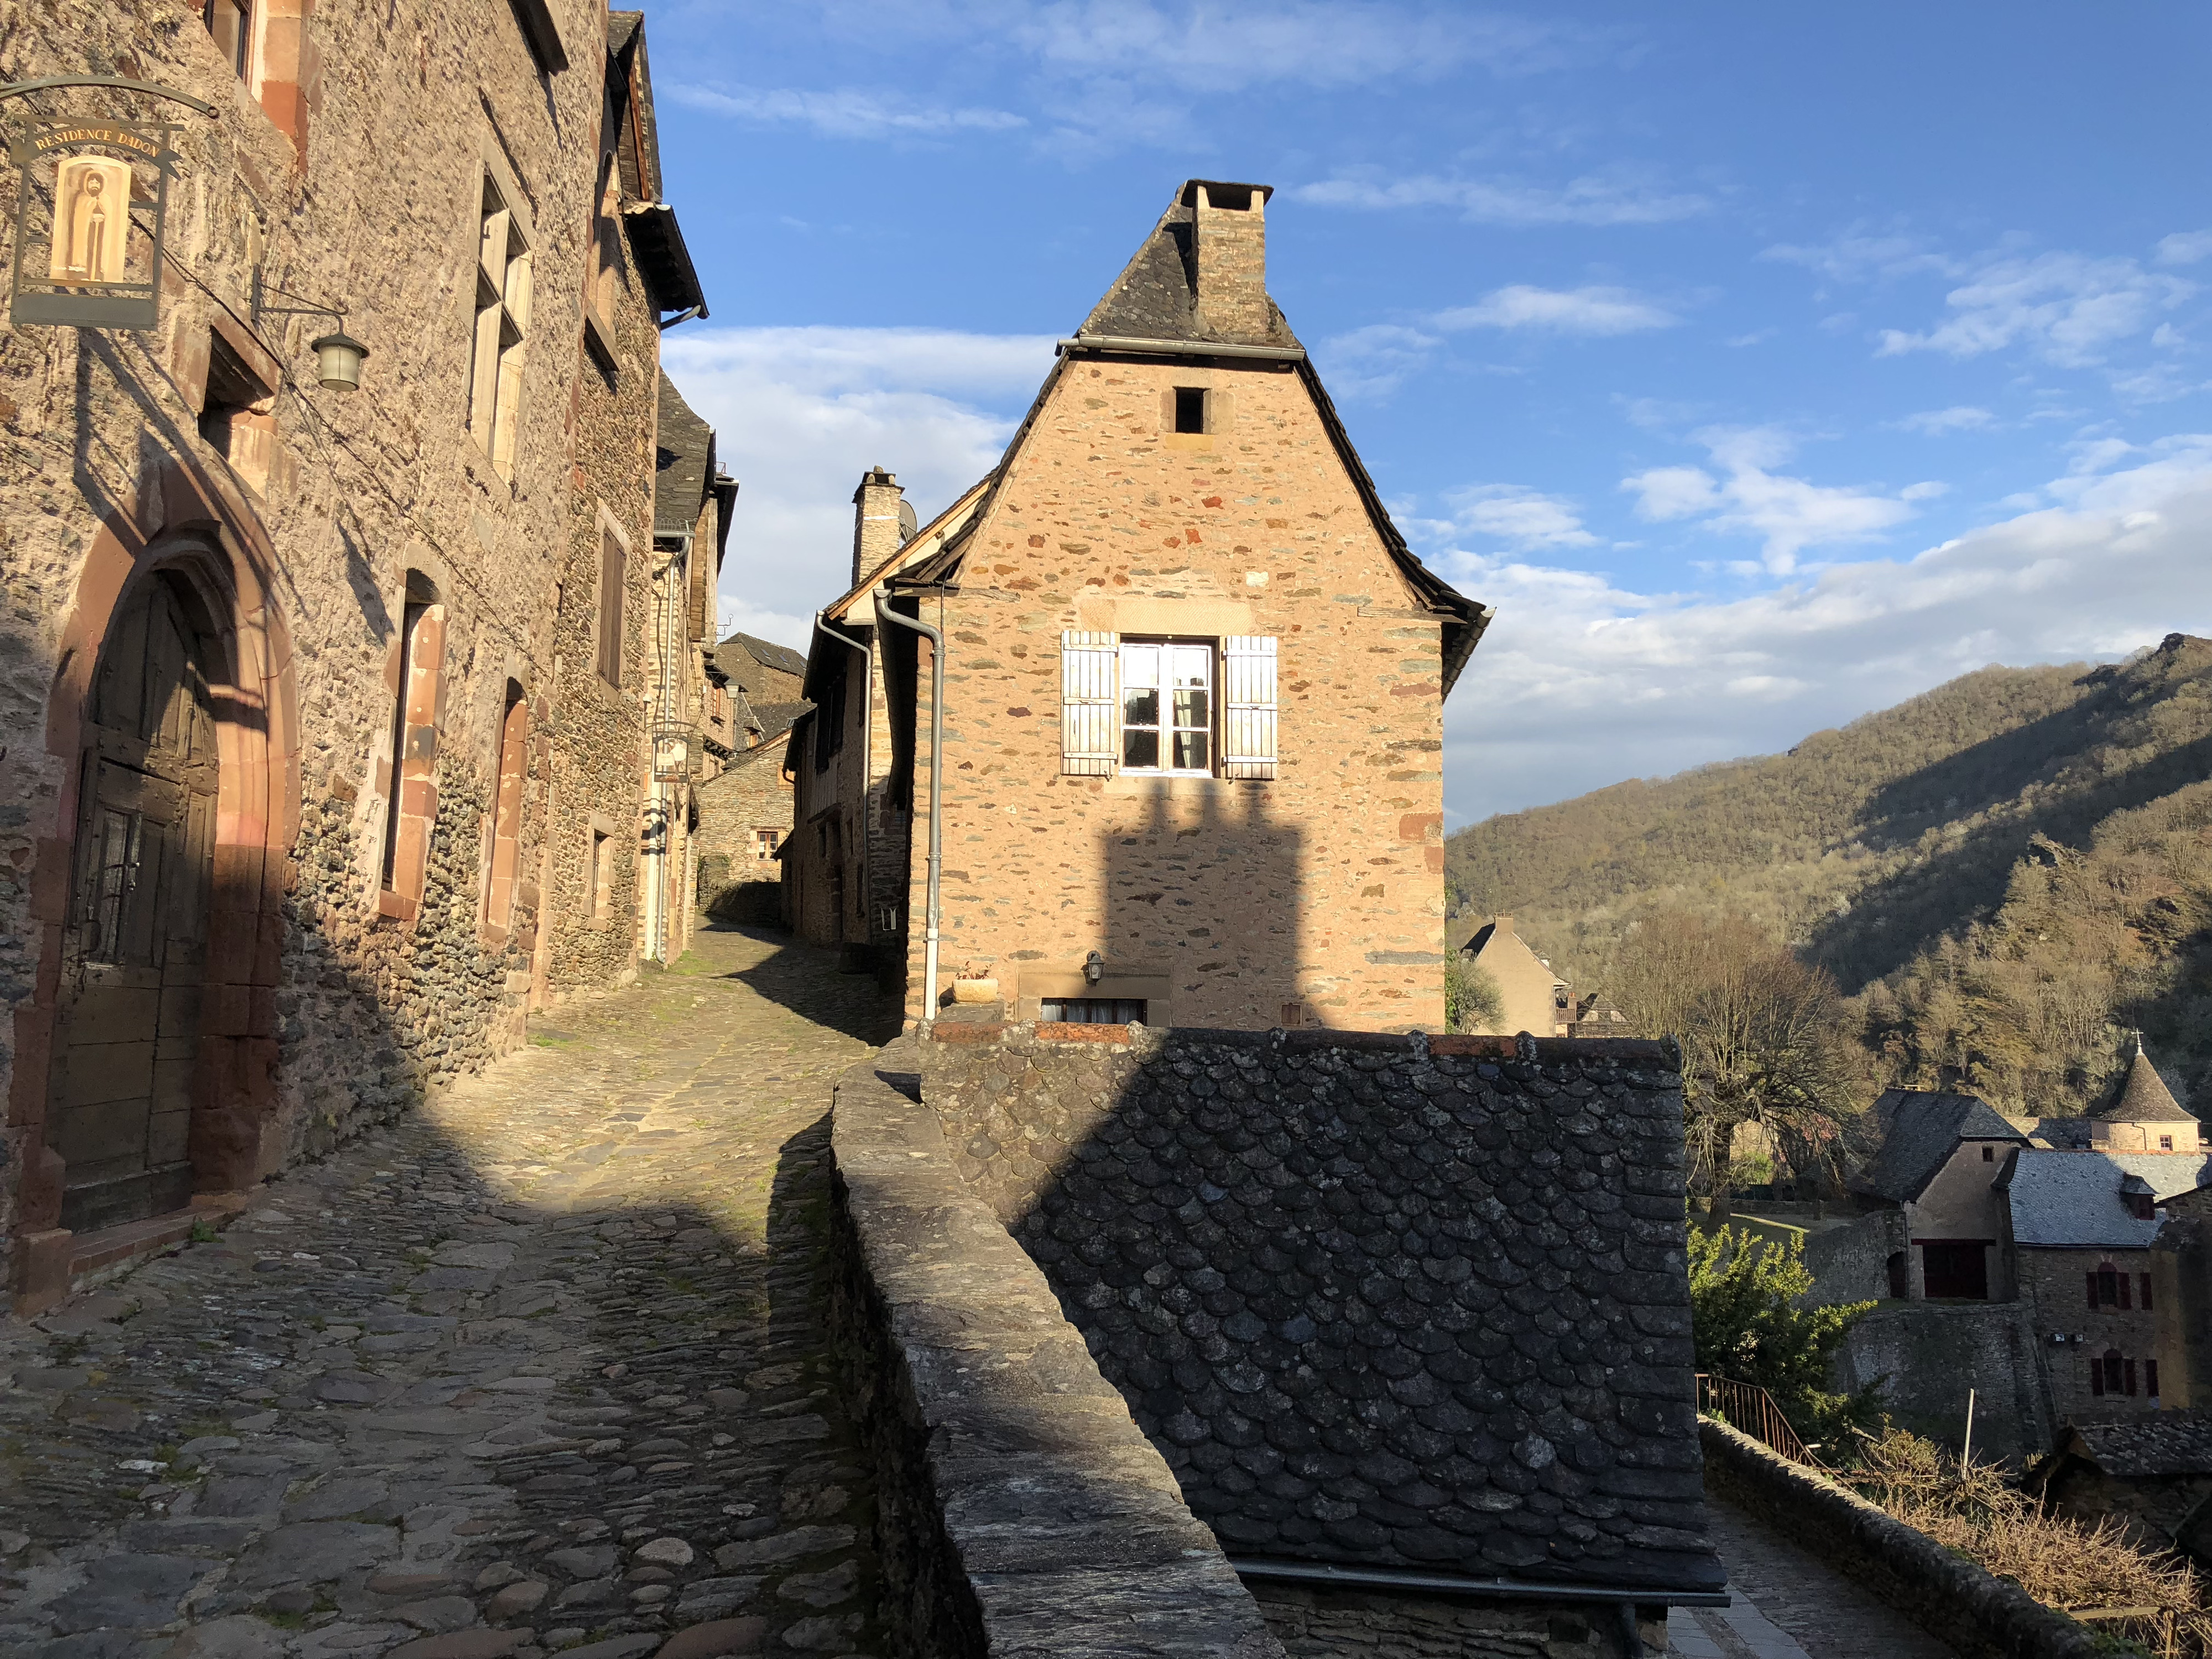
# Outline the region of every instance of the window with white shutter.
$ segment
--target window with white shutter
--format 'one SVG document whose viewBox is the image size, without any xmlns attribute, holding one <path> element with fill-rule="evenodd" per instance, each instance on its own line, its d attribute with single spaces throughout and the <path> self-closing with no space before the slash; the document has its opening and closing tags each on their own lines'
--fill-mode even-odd
<svg viewBox="0 0 2212 1659">
<path fill-rule="evenodd" d="M 1115 770 L 1119 731 L 1116 676 L 1119 639 L 1115 633 L 1068 631 L 1062 634 L 1063 725 L 1063 774 L 1087 775 L 1112 775 Z"/>
<path fill-rule="evenodd" d="M 1273 779 L 1277 774 L 1277 638 L 1271 636 L 1228 636 L 1223 641 L 1223 716 L 1221 775 L 1238 779 Z"/>
</svg>

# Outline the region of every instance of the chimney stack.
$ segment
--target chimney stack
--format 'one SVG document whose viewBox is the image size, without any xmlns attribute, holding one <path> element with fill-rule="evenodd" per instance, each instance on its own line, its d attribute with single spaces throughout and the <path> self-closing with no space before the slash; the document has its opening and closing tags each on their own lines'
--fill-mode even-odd
<svg viewBox="0 0 2212 1659">
<path fill-rule="evenodd" d="M 878 568 L 903 544 L 909 532 L 905 519 L 902 491 L 894 475 L 877 465 L 866 471 L 853 499 L 855 506 L 855 526 L 851 586 L 857 587 L 866 574 Z"/>
<path fill-rule="evenodd" d="M 1264 343 L 1271 337 L 1272 310 L 1266 287 L 1264 204 L 1269 192 L 1267 186 L 1193 181 L 1190 204 L 1194 211 L 1197 319 L 1202 337 L 1227 343 Z"/>
</svg>

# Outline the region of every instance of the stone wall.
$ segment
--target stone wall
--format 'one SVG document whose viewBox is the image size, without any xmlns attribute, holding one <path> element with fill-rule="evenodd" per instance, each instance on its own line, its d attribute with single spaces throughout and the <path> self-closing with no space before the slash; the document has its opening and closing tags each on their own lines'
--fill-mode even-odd
<svg viewBox="0 0 2212 1659">
<path fill-rule="evenodd" d="M 1644 1652 L 1667 1652 L 1663 1607 L 1635 1608 L 1625 1604 L 1565 1606 L 1413 1596 L 1262 1582 L 1252 1587 L 1269 1626 L 1291 1659 L 1638 1659 Z"/>
<path fill-rule="evenodd" d="M 756 830 L 765 828 L 776 830 L 781 841 L 793 834 L 793 790 L 783 775 L 786 735 L 778 734 L 757 748 L 736 753 L 717 776 L 700 785 L 695 793 L 700 821 L 691 841 L 700 861 L 699 897 L 702 907 L 720 916 L 724 908 L 744 913 L 744 919 L 773 922 L 778 916 L 783 866 L 776 859 L 759 857 Z M 735 906 L 719 902 L 723 890 L 735 887 L 760 888 L 759 895 L 742 894 Z"/>
<path fill-rule="evenodd" d="M 836 1091 L 833 1133 L 833 1325 L 847 1388 L 875 1470 L 880 1612 L 902 1659 L 1103 1659 L 1133 1656 L 1282 1659 L 1282 1651 L 1207 1529 L 1184 1508 L 1173 1477 L 1060 1315 L 1049 1285 L 955 1170 L 935 1115 L 920 1103 L 911 1039 L 848 1072 Z"/>
<path fill-rule="evenodd" d="M 1814 1286 L 1803 1299 L 1807 1305 L 1821 1306 L 1890 1297 L 1888 1264 L 1892 1255 L 1909 1249 L 1903 1213 L 1897 1209 L 1884 1209 L 1860 1216 L 1846 1225 L 1808 1231 L 1803 1249 L 1803 1261 L 1814 1278 Z"/>
<path fill-rule="evenodd" d="M 957 1166 L 1036 1261 L 1199 1514 L 1240 1555 L 1449 1574 L 1650 1594 L 1718 1589 L 1722 1574 L 1705 1534 L 1692 1391 L 1679 1079 L 1661 1045 L 1649 1042 L 939 1023 L 921 1047 L 926 1097 L 943 1122 Z"/>
<path fill-rule="evenodd" d="M 0 1147 L 0 1236 L 25 1247 L 0 1272 L 21 1292 L 32 1255 L 69 1248 L 55 1221 L 68 1170 L 45 1139 L 44 1116 L 93 681 L 112 621 L 153 580 L 182 581 L 204 609 L 222 758 L 209 981 L 193 1106 L 192 1180 L 203 1191 L 247 1186 L 515 1042 L 533 978 L 541 994 L 613 982 L 635 959 L 627 914 L 596 928 L 539 927 L 545 912 L 575 917 L 587 815 L 617 827 L 626 905 L 643 760 L 636 708 L 592 702 L 581 611 L 602 507 L 633 542 L 632 630 L 646 623 L 657 332 L 626 253 L 607 323 L 621 360 L 611 384 L 579 351 L 586 268 L 604 114 L 605 9 L 551 0 L 572 67 L 542 75 L 510 10 L 400 1 L 378 10 L 325 6 L 284 27 L 292 63 L 257 96 L 230 69 L 191 10 L 142 3 L 95 7 L 0 38 L 0 78 L 105 74 L 153 82 L 212 102 L 216 118 L 182 117 L 157 329 L 0 329 L 0 1073 L 10 1105 Z M 410 593 L 430 590 L 446 612 L 434 727 L 437 811 L 423 901 L 410 915 L 380 902 L 399 633 Z M 497 461 L 471 433 L 470 384 L 480 216 L 489 179 L 528 240 L 533 306 L 511 383 L 514 444 Z M 531 710 L 513 913 L 486 915 L 489 823 L 510 684 Z M 346 308 L 346 328 L 372 349 L 357 392 L 319 388 L 307 344 L 327 319 L 248 314 L 254 272 L 296 295 Z M 39 93 L 15 112 L 178 115 L 129 94 L 79 89 Z M 222 432 L 208 388 L 223 352 L 264 382 L 269 396 Z"/>
<path fill-rule="evenodd" d="M 2040 1357 L 2025 1306 L 2011 1303 L 1941 1304 L 1887 1301 L 1855 1324 L 1833 1364 L 1834 1382 L 1848 1391 L 1880 1381 L 1882 1404 L 1899 1425 L 1958 1450 L 1963 1443 L 1969 1389 L 1975 1393 L 1974 1449 L 1977 1455 L 2018 1467 L 2051 1446 L 2052 1420 L 2042 1391 Z"/>
<path fill-rule="evenodd" d="M 1893 1518 L 1856 1494 L 1812 1470 L 1789 1462 L 1723 1423 L 1702 1419 L 1707 1483 L 1712 1492 L 1863 1583 L 1966 1659 L 2094 1659 L 2111 1648 L 2074 1620 L 2037 1602 L 2015 1583 L 1999 1578 Z"/>
</svg>

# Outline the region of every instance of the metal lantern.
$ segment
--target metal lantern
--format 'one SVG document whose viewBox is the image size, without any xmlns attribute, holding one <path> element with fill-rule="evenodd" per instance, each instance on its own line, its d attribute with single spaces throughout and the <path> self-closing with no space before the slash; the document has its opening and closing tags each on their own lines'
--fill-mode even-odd
<svg viewBox="0 0 2212 1659">
<path fill-rule="evenodd" d="M 310 348 L 318 355 L 318 382 L 325 390 L 347 392 L 358 389 L 362 362 L 369 354 L 368 348 L 341 330 L 321 336 L 310 343 Z"/>
</svg>

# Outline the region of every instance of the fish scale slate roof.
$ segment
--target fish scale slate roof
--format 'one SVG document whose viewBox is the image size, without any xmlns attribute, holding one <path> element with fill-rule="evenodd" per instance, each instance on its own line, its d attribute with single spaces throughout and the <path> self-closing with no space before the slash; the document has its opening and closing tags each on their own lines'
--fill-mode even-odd
<svg viewBox="0 0 2212 1659">
<path fill-rule="evenodd" d="M 2136 1478 L 2212 1474 L 2212 1410 L 2164 1411 L 2154 1415 L 2105 1423 L 2075 1423 L 2070 1428 L 2076 1454 L 2091 1459 L 2101 1471 L 2111 1475 Z"/>
<path fill-rule="evenodd" d="M 998 1188 L 1002 1211 L 1178 1478 L 1190 1507 L 1241 1560 L 1391 1569 L 1468 1578 L 1686 1590 L 1717 1589 L 1724 1576 L 1706 1536 L 1684 1260 L 1680 1097 L 1656 1045 L 1619 1041 L 1549 1044 L 1546 1062 L 1421 1053 L 1417 1038 L 1172 1030 L 1150 1060 L 1070 1059 L 1034 1044 L 1025 1073 L 1011 1059 L 963 1082 L 940 1063 L 924 1084 L 969 1179 Z M 1115 1102 L 1090 1118 L 1064 1102 Z"/>
<path fill-rule="evenodd" d="M 1963 1139 L 2006 1141 L 2025 1147 L 2029 1137 L 1977 1097 L 1962 1093 L 1894 1089 L 1877 1098 L 1874 1109 L 1877 1122 L 1885 1127 L 1884 1139 L 1873 1161 L 1850 1184 L 1852 1189 L 1899 1204 L 1917 1200 Z"/>
</svg>

